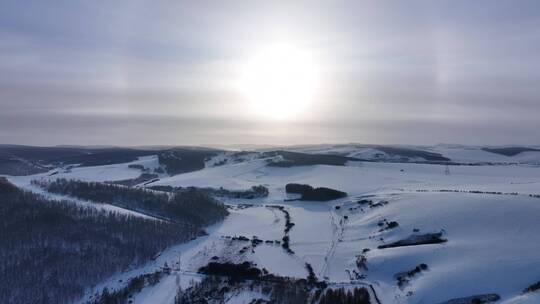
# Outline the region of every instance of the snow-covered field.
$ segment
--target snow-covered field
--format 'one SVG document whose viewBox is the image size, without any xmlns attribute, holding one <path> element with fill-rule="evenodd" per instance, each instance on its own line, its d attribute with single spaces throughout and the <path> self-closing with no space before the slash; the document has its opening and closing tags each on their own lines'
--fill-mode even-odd
<svg viewBox="0 0 540 304">
<path fill-rule="evenodd" d="M 483 149 L 487 147 L 441 144 L 433 146 L 391 146 L 394 148 L 409 150 L 424 151 L 439 154 L 453 162 L 458 163 L 489 163 L 506 164 L 510 163 L 533 164 L 540 164 L 540 151 L 525 151 L 511 156 L 490 152 Z M 307 153 L 330 154 L 334 154 L 370 160 L 396 161 L 400 161 L 404 155 L 388 153 L 374 145 L 357 145 L 352 144 L 348 145 L 322 145 L 300 146 L 289 149 L 295 151 Z M 410 162 L 421 162 L 427 160 L 418 155 L 417 157 L 408 157 Z M 533 149 L 538 149 L 538 147 L 533 147 Z"/>
<path fill-rule="evenodd" d="M 247 189 L 255 185 L 263 185 L 269 188 L 270 195 L 263 199 L 225 201 L 232 206 L 226 220 L 209 228 L 209 235 L 168 249 L 144 267 L 116 275 L 93 289 L 83 301 L 104 287 L 118 287 L 130 277 L 159 269 L 163 264 L 174 265 L 172 273 L 155 286 L 146 288 L 134 298 L 134 303 L 172 303 L 177 285 L 187 287 L 190 281 L 201 280 L 196 270 L 216 256 L 221 261 L 251 261 L 275 274 L 303 278 L 307 276 L 306 263 L 310 264 L 319 279 L 345 286 L 371 284 L 383 303 L 438 303 L 455 298 L 494 293 L 501 295 L 500 303 L 540 303 L 540 293 L 521 294 L 523 289 L 540 280 L 540 199 L 529 195 L 540 194 L 540 168 L 531 163 L 539 159 L 538 152 L 524 152 L 509 159 L 532 161 L 526 164 L 509 164 L 508 157 L 476 149 L 442 146 L 433 151 L 463 162 L 497 162 L 502 164 L 478 166 L 448 166 L 428 164 L 371 162 L 351 162 L 346 166 L 327 166 L 321 165 L 285 168 L 267 167 L 262 159 L 247 156 L 240 161 L 227 161 L 226 155 L 208 163 L 205 169 L 170 177 L 162 175 L 159 180 L 149 185 L 194 186 L 233 189 Z M 43 174 L 23 177 L 8 177 L 17 186 L 36 191 L 28 181 L 38 178 L 70 178 L 100 181 L 134 178 L 141 173 L 127 165 L 144 163 L 147 168 L 159 166 L 156 157 L 144 157 L 134 163 L 60 170 L 56 175 Z M 284 186 L 290 182 L 329 187 L 348 192 L 348 197 L 330 202 L 286 201 Z M 445 243 L 379 249 L 379 246 L 425 233 L 442 233 Z M 288 234 L 293 254 L 288 253 L 277 243 L 284 235 L 285 220 L 284 213 L 271 205 L 280 205 L 288 212 L 294 225 Z M 423 262 L 428 268 L 411 277 L 399 287 L 395 275 L 412 270 Z M 242 292 L 231 296 L 231 303 L 246 303 L 259 295 Z M 264 242 L 253 248 L 251 242 L 232 240 L 233 236 L 257 237 Z M 358 269 L 357 260 L 360 255 L 364 256 L 366 269 Z M 374 205 L 358 204 L 359 199 L 370 199 Z M 398 222 L 397 227 L 384 229 L 387 222 Z M 327 146 L 307 152 L 328 152 Z M 497 192 L 502 194 L 470 193 L 472 191 Z M 342 154 L 352 155 L 353 151 L 342 148 Z"/>
</svg>

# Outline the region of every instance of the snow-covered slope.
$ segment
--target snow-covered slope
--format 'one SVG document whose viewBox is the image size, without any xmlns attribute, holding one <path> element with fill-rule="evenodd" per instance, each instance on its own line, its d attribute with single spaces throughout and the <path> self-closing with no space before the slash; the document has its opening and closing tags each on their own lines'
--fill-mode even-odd
<svg viewBox="0 0 540 304">
<path fill-rule="evenodd" d="M 146 288 L 134 298 L 135 303 L 173 303 L 175 287 L 200 279 L 197 269 L 213 259 L 235 262 L 251 261 L 275 274 L 303 278 L 307 277 L 306 262 L 312 266 L 316 276 L 329 282 L 331 286 L 372 286 L 383 303 L 439 303 L 452 299 L 481 294 L 498 294 L 502 299 L 497 303 L 540 303 L 539 293 L 522 294 L 523 289 L 540 280 L 540 229 L 537 223 L 540 216 L 540 199 L 534 196 L 540 194 L 540 167 L 532 165 L 539 157 L 538 152 L 524 152 L 510 157 L 474 148 L 442 145 L 423 149 L 429 152 L 438 153 L 456 162 L 489 162 L 498 164 L 478 166 L 453 165 L 449 166 L 425 163 L 352 162 L 345 166 L 314 165 L 286 168 L 268 167 L 265 161 L 254 154 L 235 156 L 224 154 L 207 163 L 206 169 L 174 176 L 161 175 L 159 180 L 148 185 L 194 186 L 233 189 L 247 189 L 255 185 L 263 185 L 269 188 L 269 197 L 262 199 L 225 201 L 233 206 L 230 217 L 208 229 L 209 235 L 169 249 L 144 267 L 120 274 L 97 286 L 93 292 L 106 287 L 118 287 L 130 277 L 159 269 L 166 261 L 170 266 L 181 260 L 181 265 L 174 266 L 172 273 L 154 286 Z M 46 174 L 9 179 L 22 186 L 33 178 L 74 178 L 99 181 L 132 178 L 141 174 L 127 164 L 94 167 L 76 168 L 50 176 Z M 290 182 L 335 188 L 349 193 L 349 197 L 329 202 L 287 201 L 284 186 Z M 305 153 L 337 153 L 349 156 L 365 155 L 376 153 L 372 147 L 339 146 L 339 151 L 329 146 L 302 148 Z M 408 238 L 431 234 L 440 233 L 444 243 L 388 248 L 383 246 Z M 286 212 L 294 224 L 288 233 L 292 253 L 283 249 L 280 243 L 285 234 Z M 397 275 L 413 270 L 421 264 L 428 266 L 405 278 L 405 283 L 398 285 Z M 231 295 L 231 299 L 248 300 L 262 295 L 240 292 Z M 237 240 L 239 236 L 261 239 L 263 243 L 254 247 L 250 241 Z M 146 167 L 156 166 L 156 158 L 148 157 L 135 162 L 145 162 Z M 357 265 L 360 257 L 366 268 Z"/>
<path fill-rule="evenodd" d="M 333 154 L 353 157 L 361 159 L 388 162 L 426 162 L 439 161 L 436 156 L 447 158 L 449 162 L 467 164 L 482 164 L 491 163 L 504 164 L 511 163 L 534 164 L 540 164 L 540 151 L 525 151 L 509 156 L 503 154 L 487 151 L 485 147 L 477 146 L 449 145 L 443 144 L 432 146 L 388 146 L 366 145 L 349 144 L 347 145 L 318 145 L 294 147 L 288 148 L 288 150 L 315 154 Z M 425 152 L 435 154 L 433 155 L 424 155 Z M 530 147 L 534 150 L 538 150 L 538 147 Z"/>
</svg>

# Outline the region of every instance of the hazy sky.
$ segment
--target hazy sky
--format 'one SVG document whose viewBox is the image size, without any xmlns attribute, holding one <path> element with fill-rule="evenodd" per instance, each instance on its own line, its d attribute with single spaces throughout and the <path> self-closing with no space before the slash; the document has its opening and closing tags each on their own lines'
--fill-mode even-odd
<svg viewBox="0 0 540 304">
<path fill-rule="evenodd" d="M 150 1 L 2 0 L 0 4 L 0 142 L 43 145 L 62 144 L 106 144 L 129 145 L 164 144 L 278 144 L 350 142 L 420 144 L 447 143 L 483 144 L 540 144 L 540 1 L 496 0 L 474 1 L 411 1 Z M 316 59 L 320 73 L 320 86 L 308 109 L 287 120 L 273 120 L 254 112 L 251 103 L 237 88 L 241 67 L 263 48 L 274 43 L 284 43 L 309 52 Z"/>
</svg>

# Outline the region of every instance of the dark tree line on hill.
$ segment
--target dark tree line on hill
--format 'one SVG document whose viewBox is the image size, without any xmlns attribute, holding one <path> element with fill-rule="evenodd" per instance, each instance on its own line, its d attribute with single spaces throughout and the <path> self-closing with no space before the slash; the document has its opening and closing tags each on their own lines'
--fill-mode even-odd
<svg viewBox="0 0 540 304">
<path fill-rule="evenodd" d="M 108 181 L 105 183 L 120 185 L 130 187 L 132 187 L 142 183 L 149 182 L 153 181 L 158 179 L 160 177 L 156 174 L 150 173 L 141 173 L 138 177 L 129 179 L 112 181 Z"/>
<path fill-rule="evenodd" d="M 540 151 L 540 149 L 525 147 L 508 147 L 496 148 L 492 148 L 484 147 L 486 148 L 482 148 L 482 150 L 489 152 L 498 154 L 511 157 L 519 154 L 525 152 L 536 152 Z"/>
<path fill-rule="evenodd" d="M 370 304 L 370 297 L 368 291 L 364 288 L 359 288 L 355 287 L 352 291 L 347 289 L 347 291 L 342 288 L 338 289 L 328 289 L 322 296 L 318 304 Z"/>
<path fill-rule="evenodd" d="M 162 152 L 158 155 L 159 163 L 165 167 L 166 172 L 170 175 L 174 175 L 194 171 L 203 169 L 205 166 L 205 161 L 218 154 L 219 150 L 203 149 L 198 150 L 194 149 L 170 149 L 172 150 Z"/>
<path fill-rule="evenodd" d="M 124 287 L 117 290 L 110 290 L 106 288 L 97 296 L 87 304 L 118 304 L 131 303 L 130 300 L 134 295 L 142 291 L 143 288 L 156 285 L 165 276 L 171 273 L 171 268 L 165 268 L 152 273 L 142 274 L 137 276 L 130 279 Z"/>
<path fill-rule="evenodd" d="M 49 192 L 72 196 L 81 199 L 110 204 L 132 210 L 140 211 L 148 214 L 169 219 L 177 222 L 190 224 L 198 227 L 212 224 L 224 218 L 228 213 L 225 206 L 221 203 L 205 193 L 193 188 L 189 188 L 185 191 L 179 192 L 172 194 L 148 190 L 141 188 L 129 188 L 110 184 L 94 182 L 86 182 L 75 180 L 58 179 L 53 181 L 33 181 L 33 183 L 40 186 Z"/>
<path fill-rule="evenodd" d="M 428 161 L 439 162 L 443 162 L 450 161 L 450 159 L 443 156 L 442 154 L 438 153 L 421 150 L 400 147 L 382 146 L 375 146 L 376 149 L 392 156 L 400 156 L 404 161 L 408 161 L 412 158 L 422 158 Z"/>
<path fill-rule="evenodd" d="M 94 285 L 117 272 L 124 271 L 131 266 L 142 264 L 169 246 L 189 240 L 200 233 L 199 228 L 161 221 L 151 220 L 79 206 L 70 202 L 49 201 L 41 196 L 20 190 L 5 179 L 0 179 L 0 279 L 0 297 L 3 303 L 68 303 L 82 296 L 85 289 Z"/>
<path fill-rule="evenodd" d="M 399 247 L 412 246 L 430 244 L 436 244 L 443 243 L 447 242 L 447 239 L 442 238 L 442 231 L 437 233 L 415 234 L 400 240 L 386 244 L 377 246 L 380 249 L 392 248 Z"/>
<path fill-rule="evenodd" d="M 523 290 L 523 294 L 524 293 L 534 292 L 540 290 L 540 281 L 539 281 L 530 285 L 526 288 Z"/>
<path fill-rule="evenodd" d="M 222 187 L 218 188 L 204 187 L 206 188 L 192 187 L 175 187 L 167 185 L 166 186 L 160 185 L 147 187 L 150 189 L 158 191 L 171 192 L 184 192 L 190 189 L 195 189 L 202 192 L 209 194 L 211 196 L 219 198 L 246 199 L 253 199 L 266 197 L 269 195 L 269 191 L 266 187 L 261 185 L 253 186 L 247 190 L 229 190 Z"/>
<path fill-rule="evenodd" d="M 344 156 L 329 154 L 310 154 L 306 153 L 279 150 L 275 151 L 263 152 L 263 157 L 280 157 L 271 160 L 268 162 L 268 166 L 275 167 L 288 167 L 301 166 L 324 165 L 341 166 L 345 166 L 348 161 L 359 161 L 359 159 Z"/>
<path fill-rule="evenodd" d="M 319 282 L 314 278 L 300 279 L 278 276 L 270 273 L 265 269 L 260 270 L 253 264 L 246 262 L 240 264 L 212 262 L 198 270 L 207 275 L 202 281 L 184 290 L 179 289 L 177 293 L 176 304 L 209 303 L 218 303 L 225 302 L 229 294 L 241 291 L 256 291 L 265 296 L 261 299 L 253 299 L 251 303 L 300 304 L 330 303 L 335 304 L 371 304 L 368 290 L 360 286 L 348 291 L 342 289 L 332 289 L 324 282 Z"/>
<path fill-rule="evenodd" d="M 96 166 L 132 162 L 143 156 L 158 155 L 160 164 L 165 167 L 166 171 L 171 175 L 203 169 L 205 161 L 221 151 L 205 148 L 169 148 L 160 150 L 112 147 L 104 148 L 82 147 L 40 147 L 13 145 L 0 145 L 0 174 L 17 175 L 25 175 L 46 172 L 51 169 L 60 166 L 66 165 L 89 166 Z"/>
<path fill-rule="evenodd" d="M 347 193 L 337 190 L 325 187 L 321 187 L 315 188 L 309 185 L 303 184 L 290 183 L 286 185 L 286 193 L 302 194 L 300 200 L 317 201 L 327 201 L 345 197 L 347 196 Z"/>
</svg>

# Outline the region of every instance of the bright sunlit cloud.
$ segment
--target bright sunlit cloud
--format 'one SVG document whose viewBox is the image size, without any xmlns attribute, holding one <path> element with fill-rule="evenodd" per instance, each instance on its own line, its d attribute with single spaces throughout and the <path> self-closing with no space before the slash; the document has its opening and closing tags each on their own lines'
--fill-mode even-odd
<svg viewBox="0 0 540 304">
<path fill-rule="evenodd" d="M 250 101 L 256 112 L 270 119 L 287 119 L 301 114 L 309 105 L 317 93 L 319 84 L 319 69 L 317 63 L 309 52 L 286 44 L 278 44 L 263 49 L 250 60 L 244 67 L 239 84 L 240 89 Z"/>
</svg>

